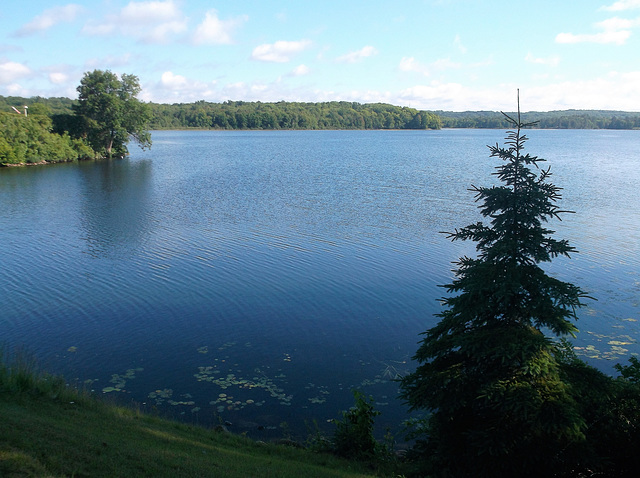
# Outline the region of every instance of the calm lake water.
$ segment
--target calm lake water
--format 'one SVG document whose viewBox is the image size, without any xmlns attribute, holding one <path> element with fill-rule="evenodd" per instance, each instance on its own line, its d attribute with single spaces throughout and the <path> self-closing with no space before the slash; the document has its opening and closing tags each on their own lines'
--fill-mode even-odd
<svg viewBox="0 0 640 478">
<path fill-rule="evenodd" d="M 471 243 L 451 243 L 440 233 L 480 220 L 469 186 L 490 184 L 496 159 L 489 159 L 487 145 L 502 142 L 505 132 L 496 130 L 417 131 L 153 132 L 153 150 L 144 152 L 131 145 L 132 155 L 124 160 L 0 169 L 0 343 L 26 346 L 47 369 L 86 384 L 98 393 L 140 403 L 144 408 L 207 425 L 231 421 L 231 430 L 257 437 L 306 436 L 306 424 L 316 420 L 322 431 L 334 430 L 328 421 L 353 404 L 351 388 L 359 388 L 375 399 L 381 429 L 388 426 L 395 430 L 407 414 L 392 378 L 409 371 L 420 333 L 435 324 L 443 285 L 451 279 L 452 260 L 475 251 Z M 580 310 L 578 352 L 604 371 L 612 372 L 614 364 L 640 352 L 640 212 L 640 131 L 542 131 L 530 131 L 527 150 L 550 161 L 555 183 L 565 188 L 561 206 L 577 212 L 552 225 L 557 237 L 567 239 L 581 251 L 570 260 L 558 260 L 548 267 L 551 273 L 581 286 L 597 299 Z"/>
</svg>

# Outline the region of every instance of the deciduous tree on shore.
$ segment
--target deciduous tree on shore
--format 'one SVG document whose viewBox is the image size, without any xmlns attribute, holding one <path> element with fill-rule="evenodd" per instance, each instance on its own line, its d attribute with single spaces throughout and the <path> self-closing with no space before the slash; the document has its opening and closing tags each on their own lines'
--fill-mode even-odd
<svg viewBox="0 0 640 478">
<path fill-rule="evenodd" d="M 94 150 L 108 157 L 125 155 L 128 151 L 126 145 L 131 137 L 144 149 L 151 146 L 151 136 L 147 128 L 151 114 L 150 107 L 136 98 L 141 90 L 138 77 L 134 75 L 124 74 L 119 77 L 110 71 L 95 70 L 85 73 L 77 89 L 79 96 L 78 103 L 73 106 L 77 115 L 86 118 L 87 132 L 88 139 Z"/>
</svg>

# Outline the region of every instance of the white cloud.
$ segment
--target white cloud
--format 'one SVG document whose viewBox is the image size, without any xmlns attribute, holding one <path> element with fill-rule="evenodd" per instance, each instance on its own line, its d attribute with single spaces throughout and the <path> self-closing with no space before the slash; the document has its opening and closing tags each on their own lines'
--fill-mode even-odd
<svg viewBox="0 0 640 478">
<path fill-rule="evenodd" d="M 259 101 L 268 102 L 270 101 L 289 100 L 288 93 L 281 93 L 279 83 L 268 84 L 260 83 L 251 83 L 239 82 L 225 85 L 218 93 L 221 98 L 228 99 L 237 99 L 241 98 L 247 101 Z"/>
<path fill-rule="evenodd" d="M 550 66 L 557 66 L 560 62 L 560 56 L 553 56 L 545 58 L 535 58 L 530 52 L 525 56 L 525 61 L 536 64 L 540 64 Z"/>
<path fill-rule="evenodd" d="M 22 26 L 16 33 L 17 36 L 25 36 L 40 32 L 45 31 L 58 24 L 64 22 L 73 22 L 76 18 L 84 9 L 82 6 L 75 4 L 69 4 L 67 5 L 54 7 L 46 10 L 41 14 L 37 16 L 30 22 Z"/>
<path fill-rule="evenodd" d="M 617 17 L 613 17 L 597 23 L 593 26 L 602 31 L 594 34 L 584 34 L 562 33 L 558 34 L 555 39 L 556 43 L 594 43 L 607 44 L 611 43 L 621 45 L 625 43 L 631 35 L 631 29 L 635 28 L 640 26 L 640 17 L 633 19 L 626 19 Z M 633 2 L 619 2 L 606 9 L 613 9 L 614 6 L 619 5 L 616 9 L 619 10 L 631 8 L 635 5 L 640 6 L 640 0 Z"/>
<path fill-rule="evenodd" d="M 625 19 L 614 17 L 603 21 L 596 24 L 596 26 L 602 29 L 606 32 L 612 32 L 631 29 L 640 26 L 640 18 L 632 19 Z"/>
<path fill-rule="evenodd" d="M 605 6 L 601 7 L 602 10 L 613 11 L 620 11 L 640 8 L 640 0 L 621 0 L 616 2 L 609 6 Z"/>
<path fill-rule="evenodd" d="M 186 29 L 186 21 L 177 20 L 175 21 L 161 23 L 149 29 L 147 33 L 142 38 L 143 41 L 147 43 L 165 43 L 169 41 L 169 37 L 173 34 L 178 34 L 184 32 Z"/>
<path fill-rule="evenodd" d="M 171 19 L 178 13 L 176 4 L 171 0 L 164 1 L 146 1 L 138 2 L 132 1 L 122 9 L 119 16 L 125 21 L 134 22 L 144 21 L 148 22 L 159 21 L 163 21 Z"/>
<path fill-rule="evenodd" d="M 493 103 L 490 109 L 494 109 L 501 103 L 495 103 L 497 94 L 486 91 L 481 91 L 466 87 L 458 83 L 443 83 L 435 81 L 427 85 L 417 85 L 400 91 L 397 95 L 400 104 L 409 104 L 417 108 L 422 109 L 465 110 L 472 109 L 486 109 L 486 106 L 480 107 L 479 99 L 489 104 Z"/>
<path fill-rule="evenodd" d="M 233 30 L 248 20 L 248 16 L 243 15 L 233 19 L 225 20 L 219 20 L 217 10 L 213 9 L 206 12 L 204 20 L 197 28 L 193 38 L 194 44 L 233 44 L 232 35 Z"/>
<path fill-rule="evenodd" d="M 165 71 L 157 82 L 143 85 L 143 90 L 139 98 L 145 101 L 151 101 L 163 103 L 172 103 L 179 102 L 183 103 L 196 101 L 204 99 L 209 100 L 213 100 L 217 98 L 216 93 L 216 82 L 204 82 L 191 79 L 179 74 L 175 74 L 171 71 Z"/>
<path fill-rule="evenodd" d="M 240 100 L 249 101 L 291 101 L 314 102 L 340 100 L 364 103 L 381 102 L 429 110 L 451 110 L 455 111 L 474 110 L 513 110 L 516 96 L 516 89 L 520 89 L 521 103 L 525 111 L 546 111 L 572 109 L 628 110 L 633 107 L 640 111 L 640 91 L 636 88 L 640 78 L 640 71 L 624 73 L 612 72 L 591 80 L 522 84 L 499 84 L 489 87 L 462 84 L 454 82 L 432 81 L 396 91 L 381 89 L 351 90 L 337 90 L 306 88 L 289 84 L 286 79 L 289 75 L 272 82 L 239 82 L 231 83 L 201 82 L 166 70 L 156 84 L 146 84 L 140 97 L 146 101 L 170 103 L 177 102 L 190 102 L 202 99 L 209 101 Z"/>
<path fill-rule="evenodd" d="M 428 84 L 416 85 L 390 95 L 387 101 L 393 104 L 411 106 L 419 109 L 464 111 L 469 110 L 513 110 L 516 92 L 519 87 L 521 103 L 525 111 L 547 111 L 571 109 L 630 110 L 630 105 L 635 105 L 636 111 L 640 109 L 640 92 L 637 87 L 640 77 L 640 71 L 624 73 L 611 72 L 603 76 L 589 80 L 558 82 L 532 86 L 509 84 L 501 84 L 491 88 L 468 86 L 457 83 L 451 83 L 433 81 Z"/>
<path fill-rule="evenodd" d="M 378 53 L 377 49 L 372 46 L 366 46 L 359 50 L 354 51 L 339 57 L 336 59 L 338 62 L 353 63 L 360 61 L 365 58 L 373 56 Z"/>
<path fill-rule="evenodd" d="M 454 62 L 449 58 L 442 58 L 444 59 L 439 59 L 431 63 L 431 68 L 438 70 L 458 69 L 462 67 L 462 64 L 458 62 Z"/>
<path fill-rule="evenodd" d="M 90 22 L 83 28 L 83 32 L 92 35 L 108 35 L 117 33 L 136 38 L 140 41 L 147 43 L 167 43 L 171 36 L 184 32 L 187 28 L 187 20 L 173 0 L 164 1 L 153 1 L 131 2 L 115 14 L 107 16 L 105 20 L 100 22 Z"/>
<path fill-rule="evenodd" d="M 540 111 L 559 110 L 571 108 L 582 109 L 629 110 L 629 105 L 640 105 L 640 93 L 637 88 L 638 81 L 640 81 L 640 71 L 625 73 L 611 72 L 605 76 L 588 80 L 556 83 L 537 87 L 530 88 L 526 93 L 532 109 Z"/>
<path fill-rule="evenodd" d="M 22 85 L 15 83 L 5 86 L 4 88 L 9 96 L 15 96 L 28 97 L 33 95 L 29 90 L 25 88 Z"/>
<path fill-rule="evenodd" d="M 303 64 L 301 64 L 295 68 L 291 71 L 292 76 L 302 76 L 306 75 L 310 73 L 310 68 Z"/>
<path fill-rule="evenodd" d="M 49 81 L 54 84 L 60 85 L 68 83 L 69 79 L 69 75 L 65 73 L 61 72 L 51 72 L 53 73 L 49 73 Z"/>
<path fill-rule="evenodd" d="M 609 31 L 593 34 L 583 34 L 561 33 L 558 34 L 555 39 L 556 43 L 566 44 L 585 43 L 595 43 L 606 44 L 613 43 L 619 45 L 623 45 L 631 35 L 631 32 L 627 30 L 622 30 L 618 31 Z"/>
<path fill-rule="evenodd" d="M 17 80 L 31 75 L 32 71 L 26 66 L 22 64 L 14 62 L 5 62 L 0 64 L 0 84 L 9 84 L 14 82 Z"/>
<path fill-rule="evenodd" d="M 400 62 L 399 67 L 400 71 L 409 72 L 416 72 L 424 75 L 429 76 L 430 72 L 428 67 L 424 64 L 419 62 L 413 57 L 403 57 Z"/>
<path fill-rule="evenodd" d="M 188 82 L 185 76 L 179 75 L 174 75 L 171 71 L 167 71 L 162 74 L 160 84 L 162 88 L 169 89 L 183 89 L 188 86 Z"/>
<path fill-rule="evenodd" d="M 291 57 L 301 52 L 311 45 L 311 41 L 307 40 L 303 40 L 299 41 L 278 41 L 272 44 L 263 44 L 256 47 L 253 51 L 251 57 L 252 59 L 261 61 L 282 63 L 290 61 Z"/>
</svg>

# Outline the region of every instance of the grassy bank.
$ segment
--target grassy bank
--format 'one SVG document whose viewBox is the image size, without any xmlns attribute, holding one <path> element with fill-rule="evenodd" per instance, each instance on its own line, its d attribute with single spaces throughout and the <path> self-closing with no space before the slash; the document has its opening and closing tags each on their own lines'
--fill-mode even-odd
<svg viewBox="0 0 640 478">
<path fill-rule="evenodd" d="M 68 388 L 61 378 L 37 373 L 30 362 L 12 360 L 9 364 L 6 358 L 0 358 L 0 477 L 11 477 L 244 477 L 358 477 L 375 476 L 365 464 L 340 459 L 336 457 L 281 445 L 260 443 L 230 433 L 191 426 L 142 414 L 134 410 L 106 403 L 86 394 Z"/>
</svg>

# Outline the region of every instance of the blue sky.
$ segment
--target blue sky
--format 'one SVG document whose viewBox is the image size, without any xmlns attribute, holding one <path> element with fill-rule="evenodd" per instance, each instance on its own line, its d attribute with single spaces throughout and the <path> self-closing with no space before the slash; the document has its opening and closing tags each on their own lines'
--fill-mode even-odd
<svg viewBox="0 0 640 478">
<path fill-rule="evenodd" d="M 522 110 L 605 109 L 640 111 L 640 0 L 491 0 L 366 0 L 276 0 L 272 1 L 160 0 L 153 1 L 93 0 L 69 3 L 46 0 L 3 1 L 0 7 L 0 96 L 63 96 L 76 98 L 75 90 L 84 72 L 100 69 L 138 75 L 143 89 L 141 99 L 162 103 L 235 100 L 256 101 L 332 101 L 382 102 L 428 110 L 513 110 L 519 87 Z"/>
</svg>

